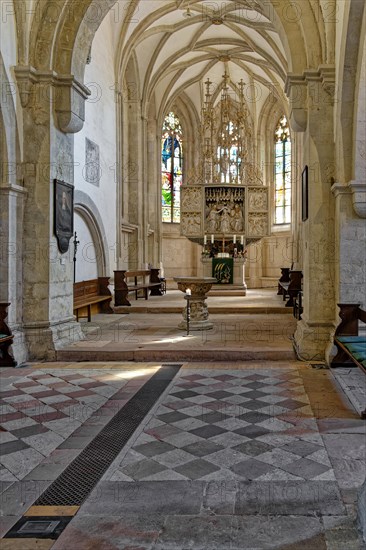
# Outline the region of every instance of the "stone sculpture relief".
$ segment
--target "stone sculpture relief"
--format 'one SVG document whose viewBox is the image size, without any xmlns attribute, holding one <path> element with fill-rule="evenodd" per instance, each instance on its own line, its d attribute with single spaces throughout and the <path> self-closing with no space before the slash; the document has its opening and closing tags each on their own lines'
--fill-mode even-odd
<svg viewBox="0 0 366 550">
<path fill-rule="evenodd" d="M 197 209 L 201 207 L 202 201 L 202 187 L 187 187 L 182 190 L 182 199 L 181 210 L 190 212 L 191 211 L 197 211 Z"/>
<path fill-rule="evenodd" d="M 266 188 L 262 190 L 257 188 L 257 190 L 249 192 L 249 211 L 268 211 L 268 197 Z"/>
<path fill-rule="evenodd" d="M 200 321 L 205 321 L 208 319 L 209 315 L 208 309 L 206 303 L 204 302 L 195 302 L 193 301 L 190 306 L 191 310 L 190 312 L 191 316 L 191 320 L 193 318 L 195 322 Z M 183 311 L 182 310 L 183 317 L 186 322 L 187 319 L 187 310 L 185 307 Z"/>
<path fill-rule="evenodd" d="M 268 235 L 268 213 L 250 213 L 248 222 L 249 228 L 249 236 L 256 237 L 260 237 Z"/>
<path fill-rule="evenodd" d="M 206 205 L 205 228 L 206 232 L 213 234 L 217 233 L 221 234 L 240 233 L 244 232 L 244 189 L 221 187 L 215 188 L 206 188 Z"/>
<path fill-rule="evenodd" d="M 200 212 L 185 213 L 185 215 L 181 217 L 181 231 L 183 235 L 189 235 L 193 236 L 202 234 L 201 216 Z"/>
<path fill-rule="evenodd" d="M 87 138 L 85 140 L 85 152 L 86 156 L 85 161 L 85 168 L 84 172 L 86 181 L 94 185 L 99 186 L 100 178 L 100 154 L 98 145 Z"/>
</svg>

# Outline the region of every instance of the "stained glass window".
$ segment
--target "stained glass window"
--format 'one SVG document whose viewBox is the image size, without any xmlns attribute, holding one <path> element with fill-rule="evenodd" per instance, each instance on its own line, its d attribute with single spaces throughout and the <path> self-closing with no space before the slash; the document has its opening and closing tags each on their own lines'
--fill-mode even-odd
<svg viewBox="0 0 366 550">
<path fill-rule="evenodd" d="M 221 135 L 219 137 L 219 144 L 217 149 L 218 165 L 218 170 L 221 175 L 221 183 L 240 183 L 240 175 L 241 157 L 239 147 L 239 132 L 237 126 L 230 120 L 222 129 Z"/>
<path fill-rule="evenodd" d="M 180 122 L 177 116 L 171 111 L 166 117 L 164 121 L 162 135 L 162 167 L 161 171 L 162 175 L 162 221 L 166 223 L 180 223 L 180 188 L 182 184 L 183 164 L 182 135 L 182 130 Z"/>
<path fill-rule="evenodd" d="M 279 225 L 291 223 L 291 147 L 290 132 L 288 122 L 283 114 L 278 123 L 275 132 L 275 219 L 274 224 Z"/>
</svg>

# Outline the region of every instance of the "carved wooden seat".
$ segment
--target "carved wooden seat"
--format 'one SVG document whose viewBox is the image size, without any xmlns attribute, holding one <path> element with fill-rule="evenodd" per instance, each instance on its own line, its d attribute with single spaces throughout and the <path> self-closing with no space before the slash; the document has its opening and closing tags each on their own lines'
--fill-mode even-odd
<svg viewBox="0 0 366 550">
<path fill-rule="evenodd" d="M 303 275 L 301 270 L 289 270 L 289 281 L 286 280 L 281 281 L 282 275 L 278 283 L 278 288 L 282 292 L 278 291 L 278 294 L 282 294 L 284 300 L 288 299 L 286 303 L 286 307 L 294 307 L 294 299 L 302 289 L 302 279 Z M 286 277 L 284 275 L 285 280 L 287 277 L 287 274 Z M 281 270 L 287 268 L 282 268 Z"/>
<path fill-rule="evenodd" d="M 120 306 L 124 305 L 131 306 L 131 304 L 128 300 L 128 292 L 135 292 L 135 299 L 139 299 L 139 291 L 142 291 L 144 299 L 148 301 L 149 289 L 150 291 L 150 295 L 162 295 L 162 282 L 159 277 L 159 269 L 153 268 L 149 270 L 125 271 L 127 270 L 115 271 L 115 305 Z M 132 282 L 128 280 L 132 278 Z"/>
<path fill-rule="evenodd" d="M 278 290 L 277 294 L 279 295 L 283 295 L 283 292 L 284 288 L 281 283 L 285 284 L 290 282 L 290 269 L 292 268 L 281 268 L 281 276 L 278 282 Z"/>
<path fill-rule="evenodd" d="M 77 321 L 81 318 L 87 318 L 88 322 L 90 322 L 92 312 L 113 313 L 110 303 L 112 299 L 111 293 L 108 287 L 109 281 L 109 277 L 100 277 L 97 279 L 90 280 L 74 283 L 74 299 L 73 310 L 76 317 Z"/>
<path fill-rule="evenodd" d="M 366 336 L 359 335 L 359 321 L 366 323 L 366 312 L 360 309 L 360 304 L 337 304 L 340 309 L 339 315 L 342 320 L 336 330 L 334 342 L 337 348 L 337 354 L 332 361 L 331 366 L 334 368 L 339 367 L 343 367 L 347 364 L 353 363 L 366 374 Z M 366 407 L 361 413 L 361 417 L 366 419 Z"/>
<path fill-rule="evenodd" d="M 13 341 L 14 336 L 12 334 L 10 329 L 5 321 L 7 314 L 7 309 L 11 303 L 0 303 L 0 366 L 16 366 L 17 364 L 12 355 L 10 354 L 9 349 Z"/>
</svg>

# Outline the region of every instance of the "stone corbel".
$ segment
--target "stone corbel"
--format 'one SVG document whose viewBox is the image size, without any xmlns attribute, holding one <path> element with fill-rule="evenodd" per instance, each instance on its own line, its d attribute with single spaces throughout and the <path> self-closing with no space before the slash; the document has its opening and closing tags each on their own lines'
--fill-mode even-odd
<svg viewBox="0 0 366 550">
<path fill-rule="evenodd" d="M 362 218 L 366 218 L 366 182 L 360 182 L 353 180 L 349 184 L 352 194 L 352 200 L 354 209 L 357 215 Z"/>
<path fill-rule="evenodd" d="M 331 98 L 332 102 L 334 102 L 335 92 L 335 67 L 332 65 L 321 65 L 318 70 L 320 74 L 322 86 L 325 91 Z"/>
<path fill-rule="evenodd" d="M 285 85 L 285 92 L 289 99 L 290 109 L 290 117 L 289 121 L 292 129 L 297 132 L 302 132 L 306 131 L 307 125 L 307 83 L 304 75 L 293 74 L 289 73 L 287 77 Z"/>
<path fill-rule="evenodd" d="M 345 184 L 337 183 L 337 182 L 332 185 L 331 190 L 335 198 L 336 198 L 341 195 L 349 195 L 351 192 L 351 190 L 349 186 Z"/>
<path fill-rule="evenodd" d="M 37 71 L 33 67 L 29 66 L 17 66 L 13 68 L 17 81 L 20 100 L 22 107 L 25 108 L 29 105 L 29 102 L 31 97 L 33 85 L 38 82 Z"/>
<path fill-rule="evenodd" d="M 59 75 L 53 71 L 37 71 L 34 67 L 28 66 L 16 66 L 14 69 L 18 85 L 21 104 L 23 108 L 30 106 L 30 100 L 34 89 L 34 85 L 45 84 L 52 85 L 55 89 L 55 94 L 54 103 L 57 127 L 63 132 L 68 133 L 76 133 L 82 129 L 85 118 L 85 101 L 91 93 L 87 87 L 75 80 L 74 75 Z M 49 101 L 49 96 L 47 92 L 44 99 Z M 42 94 L 37 99 L 42 101 Z"/>
<path fill-rule="evenodd" d="M 58 126 L 61 131 L 65 133 L 77 133 L 82 129 L 85 118 L 85 102 L 90 94 L 89 89 L 85 86 L 77 81 L 75 79 L 72 75 L 58 75 L 56 79 L 55 84 L 57 89 L 55 106 L 55 110 Z"/>
</svg>

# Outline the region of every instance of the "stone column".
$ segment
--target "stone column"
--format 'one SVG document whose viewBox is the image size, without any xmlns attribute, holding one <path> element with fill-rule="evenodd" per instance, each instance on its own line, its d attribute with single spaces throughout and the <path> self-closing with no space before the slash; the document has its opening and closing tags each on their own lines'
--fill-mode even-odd
<svg viewBox="0 0 366 550">
<path fill-rule="evenodd" d="M 362 310 L 366 308 L 365 294 L 366 280 L 366 260 L 365 256 L 366 242 L 366 228 L 365 219 L 361 217 L 355 212 L 352 182 L 348 185 L 335 183 L 332 187 L 332 191 L 335 197 L 336 208 L 335 229 L 336 263 L 335 279 L 336 295 L 336 303 L 360 303 Z M 336 352 L 331 342 L 327 349 L 326 359 L 329 363 Z M 338 308 L 336 308 L 334 322 L 336 327 L 339 323 Z"/>
<path fill-rule="evenodd" d="M 40 73 L 31 68 L 17 68 L 18 83 L 23 109 L 24 133 L 24 186 L 27 192 L 23 228 L 24 232 L 23 245 L 24 254 L 23 297 L 23 328 L 28 351 L 28 359 L 55 359 L 55 350 L 65 344 L 82 338 L 80 326 L 73 318 L 73 266 L 71 249 L 65 254 L 60 254 L 54 234 L 54 177 L 73 185 L 73 136 L 57 129 L 54 117 L 54 108 L 57 98 L 56 92 L 58 85 L 54 73 L 48 72 Z"/>
<path fill-rule="evenodd" d="M 295 333 L 295 341 L 300 356 L 306 360 L 324 360 L 326 348 L 331 340 L 334 332 L 335 294 L 335 267 L 334 218 L 334 199 L 331 190 L 334 171 L 333 113 L 334 69 L 330 67 L 321 67 L 317 70 L 306 70 L 301 78 L 297 77 L 298 92 L 293 103 L 294 110 L 291 114 L 291 121 L 295 130 L 303 133 L 296 136 L 303 141 L 303 166 L 308 165 L 308 196 L 309 200 L 308 219 L 302 223 L 300 240 L 302 249 L 303 266 L 299 266 L 303 272 L 303 301 L 304 311 Z M 298 99 L 302 96 L 302 105 Z M 291 102 L 292 94 L 288 91 Z"/>
<path fill-rule="evenodd" d="M 14 340 L 12 346 L 15 359 L 20 364 L 26 360 L 27 356 L 27 352 L 21 326 L 22 320 L 22 304 L 23 282 L 22 253 L 22 244 L 23 240 L 22 225 L 24 209 L 24 205 L 27 193 L 24 187 L 11 183 L 5 184 L 0 185 L 0 210 L 1 228 L 0 232 L 1 244 L 0 283 L 0 301 L 11 303 L 7 322 L 14 336 Z"/>
</svg>

